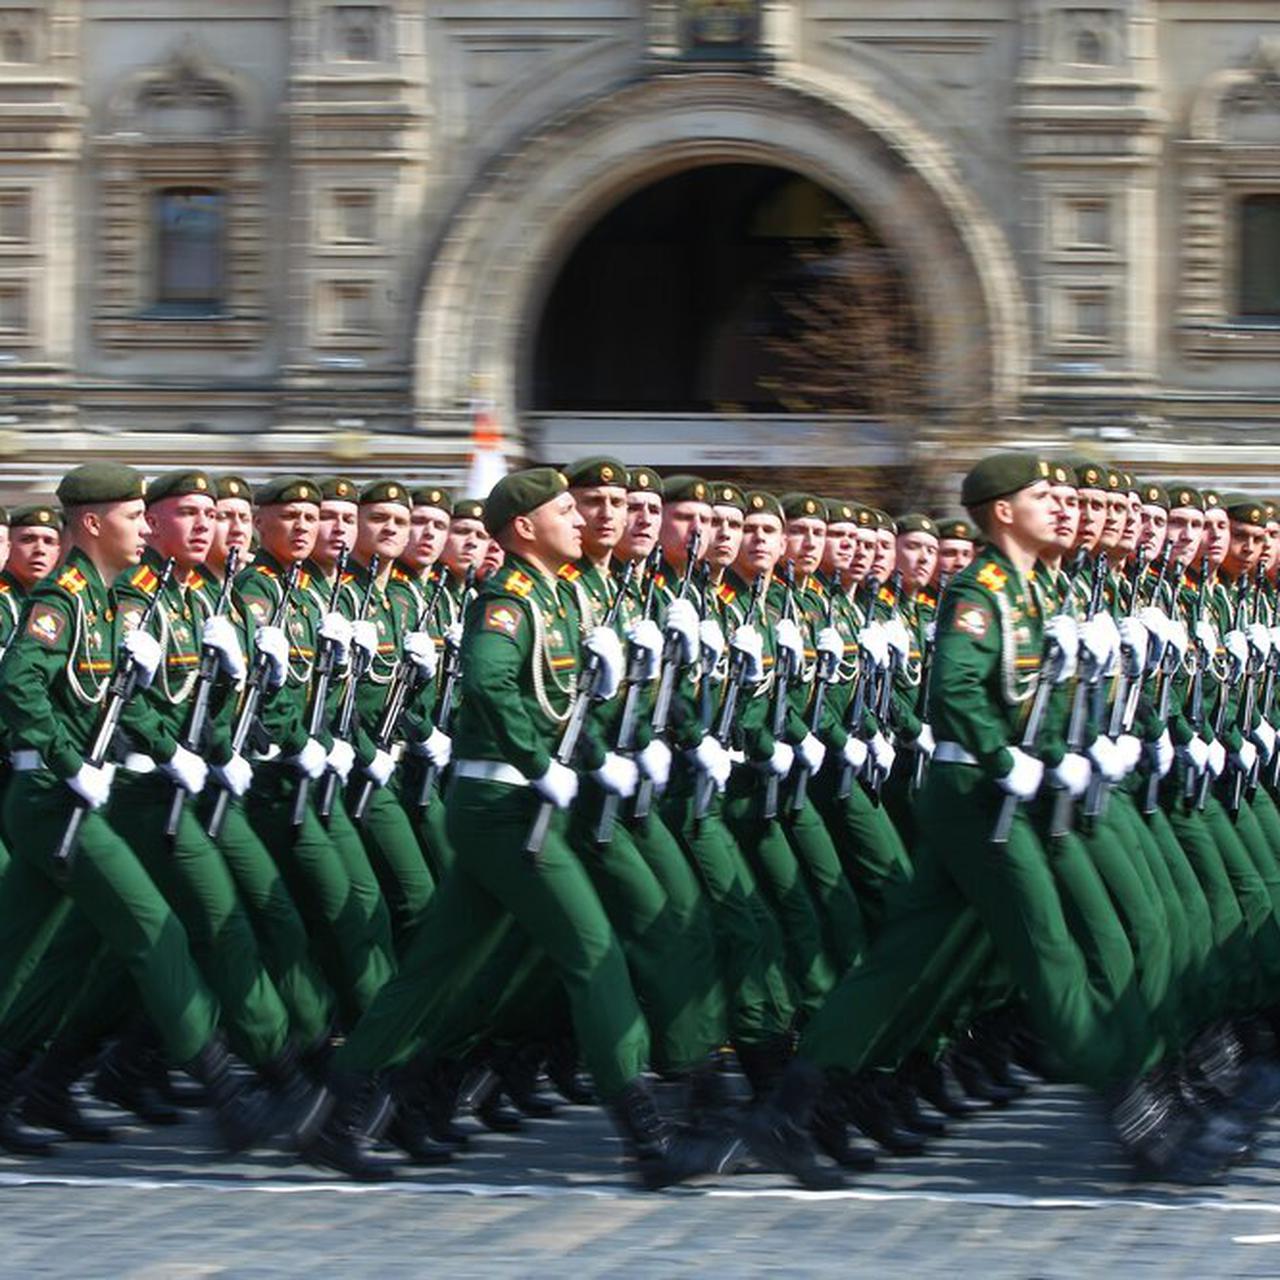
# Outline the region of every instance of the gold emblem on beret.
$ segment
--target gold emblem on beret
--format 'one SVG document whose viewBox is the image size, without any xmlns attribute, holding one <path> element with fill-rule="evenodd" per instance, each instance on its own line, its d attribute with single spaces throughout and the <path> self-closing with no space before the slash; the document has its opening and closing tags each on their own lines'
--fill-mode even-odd
<svg viewBox="0 0 1280 1280">
<path fill-rule="evenodd" d="M 1067 478 L 1065 470 L 1059 467 L 1054 470 L 1054 478 L 1059 484 L 1066 483 Z"/>
<path fill-rule="evenodd" d="M 227 488 L 230 494 L 234 496 L 239 493 L 240 487 L 238 481 L 232 480 L 228 482 Z"/>
<path fill-rule="evenodd" d="M 722 491 L 722 497 L 726 502 L 733 500 L 733 490 L 729 487 L 725 487 Z"/>
<path fill-rule="evenodd" d="M 341 482 L 336 486 L 336 490 L 339 496 L 346 496 L 350 490 L 350 486 L 345 482 Z"/>
<path fill-rule="evenodd" d="M 600 473 L 601 479 L 607 482 L 613 479 L 614 475 L 613 469 L 607 465 L 601 466 Z"/>
<path fill-rule="evenodd" d="M 201 474 L 194 477 L 194 486 L 197 491 L 203 492 L 207 487 L 207 483 L 205 479 Z"/>
<path fill-rule="evenodd" d="M 931 532 L 935 529 L 933 523 L 927 519 L 923 519 L 921 522 L 921 527 L 924 532 Z"/>
<path fill-rule="evenodd" d="M 752 508 L 758 510 L 764 507 L 764 501 L 763 497 L 759 495 L 755 495 L 752 499 Z"/>
<path fill-rule="evenodd" d="M 1051 473 L 1049 463 L 1043 460 L 1040 460 L 1038 466 L 1040 475 L 1045 478 L 1049 477 Z"/>
<path fill-rule="evenodd" d="M 806 513 L 811 515 L 816 512 L 816 504 L 811 500 L 807 500 L 804 505 Z"/>
<path fill-rule="evenodd" d="M 1205 494 L 1205 505 L 1209 507 L 1217 507 L 1219 499 L 1217 495 L 1213 493 Z"/>
<path fill-rule="evenodd" d="M 697 499 L 705 499 L 706 495 L 706 486 L 700 482 L 694 486 L 694 494 Z"/>
<path fill-rule="evenodd" d="M 318 492 L 308 486 L 304 485 L 298 489 L 298 500 L 316 500 L 319 496 Z"/>
<path fill-rule="evenodd" d="M 1261 519 L 1262 513 L 1259 509 L 1253 508 L 1250 512 L 1250 523 L 1255 524 L 1260 523 Z"/>
<path fill-rule="evenodd" d="M 49 523 L 51 519 L 50 511 L 41 509 L 37 514 L 37 519 L 42 523 Z"/>
<path fill-rule="evenodd" d="M 636 483 L 641 488 L 647 488 L 650 483 L 650 479 L 647 473 L 641 472 L 636 477 Z"/>
<path fill-rule="evenodd" d="M 395 499 L 400 496 L 398 486 L 394 485 L 390 485 L 387 491 L 389 499 Z"/>
<path fill-rule="evenodd" d="M 1115 489 L 1119 488 L 1120 484 L 1120 477 L 1118 473 L 1113 472 L 1108 475 L 1108 483 L 1110 488 Z"/>
</svg>

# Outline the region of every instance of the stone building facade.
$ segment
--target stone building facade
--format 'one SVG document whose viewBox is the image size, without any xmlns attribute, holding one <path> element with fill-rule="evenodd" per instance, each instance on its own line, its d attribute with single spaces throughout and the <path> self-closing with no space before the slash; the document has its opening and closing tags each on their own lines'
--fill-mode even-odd
<svg viewBox="0 0 1280 1280">
<path fill-rule="evenodd" d="M 671 465 L 859 468 L 942 454 L 955 463 L 984 441 L 1074 438 L 1148 471 L 1172 469 L 1280 489 L 1280 7 L 1272 0 L 216 0 L 0 0 L 0 484 L 41 484 L 71 455 L 147 457 L 156 467 L 191 458 L 258 471 L 279 464 L 449 478 L 464 460 L 477 401 L 499 422 L 510 455 L 554 458 L 595 447 Z M 907 422 L 743 412 L 563 411 L 537 403 L 534 362 L 543 310 L 567 261 L 594 226 L 635 193 L 688 169 L 732 164 L 773 167 L 815 182 L 856 212 L 902 263 L 928 351 L 928 411 Z"/>
</svg>

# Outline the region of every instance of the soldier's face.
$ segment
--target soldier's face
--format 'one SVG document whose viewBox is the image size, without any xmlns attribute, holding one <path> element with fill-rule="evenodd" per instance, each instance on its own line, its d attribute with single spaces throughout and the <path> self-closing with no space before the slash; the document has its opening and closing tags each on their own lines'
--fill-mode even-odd
<svg viewBox="0 0 1280 1280">
<path fill-rule="evenodd" d="M 477 580 L 484 581 L 501 567 L 505 558 L 505 552 L 497 540 L 491 538 L 483 556 L 477 572 Z"/>
<path fill-rule="evenodd" d="M 1219 508 L 1205 512 L 1205 525 L 1201 553 L 1209 556 L 1211 570 L 1222 564 L 1230 548 L 1230 522 L 1226 512 Z"/>
<path fill-rule="evenodd" d="M 413 568 L 420 571 L 432 567 L 440 557 L 448 534 L 450 521 L 448 515 L 437 507 L 414 507 L 410 517 L 410 533 L 403 558 Z"/>
<path fill-rule="evenodd" d="M 1169 514 L 1167 525 L 1167 539 L 1172 547 L 1173 558 L 1180 565 L 1187 566 L 1197 557 L 1203 537 L 1204 527 L 1204 514 L 1200 510 L 1189 507 L 1174 508 Z"/>
<path fill-rule="evenodd" d="M 861 582 L 869 575 L 876 560 L 879 547 L 877 530 L 859 527 L 854 552 L 849 568 L 849 576 L 851 583 Z"/>
<path fill-rule="evenodd" d="M 470 517 L 452 519 L 441 558 L 453 574 L 459 577 L 464 576 L 467 570 L 478 567 L 489 542 L 489 536 L 481 521 Z"/>
<path fill-rule="evenodd" d="M 1027 548 L 1037 550 L 1051 547 L 1054 542 L 1054 533 L 1061 504 L 1048 480 L 1040 480 L 1001 501 L 1008 503 L 1008 527 L 1018 543 Z"/>
<path fill-rule="evenodd" d="M 1141 533 L 1141 502 L 1139 496 L 1135 493 L 1129 493 L 1127 497 L 1125 522 L 1124 529 L 1118 544 L 1118 549 L 1127 553 L 1132 553 L 1137 547 Z"/>
<path fill-rule="evenodd" d="M 737 558 L 743 536 L 744 514 L 734 506 L 713 506 L 710 528 L 710 545 L 705 558 L 715 567 L 721 569 L 731 566 Z"/>
<path fill-rule="evenodd" d="M 627 518 L 623 536 L 619 544 L 619 554 L 629 560 L 643 560 L 651 553 L 658 542 L 662 522 L 663 508 L 662 502 L 658 495 L 650 491 L 635 491 L 627 495 Z"/>
<path fill-rule="evenodd" d="M 313 556 L 317 564 L 327 569 L 333 567 L 342 551 L 350 552 L 355 546 L 358 528 L 358 508 L 355 503 L 338 500 L 326 500 L 321 504 L 319 514 L 319 526 Z"/>
<path fill-rule="evenodd" d="M 886 582 L 893 572 L 896 561 L 896 536 L 890 529 L 879 529 L 876 533 L 876 553 L 871 572 L 882 582 Z"/>
<path fill-rule="evenodd" d="M 973 561 L 975 552 L 974 543 L 963 539 L 942 539 L 939 543 L 939 549 L 937 569 L 939 580 L 943 574 L 951 578 Z"/>
<path fill-rule="evenodd" d="M 1267 527 L 1268 542 L 1263 557 L 1263 564 L 1270 573 L 1276 569 L 1280 552 L 1280 523 L 1269 523 Z"/>
<path fill-rule="evenodd" d="M 356 550 L 362 561 L 367 564 L 373 555 L 377 555 L 383 567 L 400 558 L 408 543 L 410 534 L 410 511 L 403 504 L 388 501 L 363 505 L 359 508 Z"/>
<path fill-rule="evenodd" d="M 0 525 L 0 571 L 6 567 L 10 553 L 11 544 L 12 540 L 10 528 L 6 525 Z"/>
<path fill-rule="evenodd" d="M 145 504 L 141 498 L 133 501 L 105 504 L 93 508 L 87 527 L 96 537 L 98 553 L 106 566 L 118 573 L 141 560 L 150 528 Z"/>
<path fill-rule="evenodd" d="M 257 510 L 255 521 L 262 547 L 276 560 L 285 565 L 312 557 L 319 531 L 319 508 L 312 503 L 294 502 L 269 506 Z"/>
<path fill-rule="evenodd" d="M 787 526 L 785 556 L 793 562 L 797 573 L 803 575 L 815 573 L 820 565 L 826 538 L 826 524 L 823 520 L 807 517 L 789 520 Z"/>
<path fill-rule="evenodd" d="M 1229 525 L 1230 534 L 1229 549 L 1223 565 L 1232 575 L 1251 574 L 1256 571 L 1267 541 L 1267 534 L 1264 526 L 1232 521 Z"/>
<path fill-rule="evenodd" d="M 27 526 L 13 531 L 10 536 L 7 570 L 27 589 L 50 573 L 58 562 L 61 542 L 59 531 L 52 527 Z"/>
<path fill-rule="evenodd" d="M 161 556 L 174 558 L 180 568 L 189 569 L 204 562 L 212 545 L 216 521 L 214 499 L 206 494 L 191 494 L 159 500 L 148 509 L 148 521 L 151 527 L 150 543 Z"/>
<path fill-rule="evenodd" d="M 903 581 L 906 586 L 917 589 L 925 586 L 931 581 L 938 554 L 938 540 L 931 535 L 920 531 L 899 536 L 896 540 L 896 553 L 895 568 L 903 574 Z"/>
<path fill-rule="evenodd" d="M 626 489 L 620 486 L 579 487 L 571 491 L 584 521 L 581 537 L 586 554 L 596 559 L 613 552 L 622 538 L 627 522 Z"/>
<path fill-rule="evenodd" d="M 237 498 L 227 498 L 216 501 L 213 540 L 208 559 L 218 565 L 224 564 L 230 550 L 234 547 L 239 554 L 242 566 L 252 541 L 253 511 L 249 501 Z"/>
<path fill-rule="evenodd" d="M 1078 545 L 1090 551 L 1094 550 L 1099 544 L 1107 518 L 1107 496 L 1105 492 L 1094 489 L 1080 489 L 1078 493 L 1080 517 L 1077 539 Z"/>
<path fill-rule="evenodd" d="M 822 567 L 825 572 L 833 576 L 847 572 L 853 560 L 857 544 L 858 528 L 856 524 L 845 522 L 840 522 L 827 525 L 826 537 L 823 550 Z"/>
<path fill-rule="evenodd" d="M 777 516 L 767 513 L 755 513 L 745 516 L 742 541 L 737 562 L 741 576 L 748 581 L 753 581 L 758 574 L 772 572 L 782 554 L 784 543 L 784 532 L 782 522 Z"/>
<path fill-rule="evenodd" d="M 582 554 L 582 530 L 584 522 L 571 493 L 566 491 L 535 509 L 528 516 L 531 532 L 530 554 L 546 567 L 555 570 L 561 564 L 579 559 Z"/>
<path fill-rule="evenodd" d="M 703 558 L 707 553 L 712 513 L 709 503 L 687 500 L 664 506 L 660 536 L 664 559 L 675 569 L 683 569 L 687 558 L 687 544 L 692 530 L 697 529 L 700 538 L 697 559 Z"/>
<path fill-rule="evenodd" d="M 1149 561 L 1154 561 L 1162 552 L 1167 538 L 1169 517 L 1168 512 L 1161 507 L 1145 503 L 1141 509 L 1141 528 L 1138 545 L 1145 550 Z"/>
<path fill-rule="evenodd" d="M 1075 545 L 1080 519 L 1079 494 L 1073 485 L 1053 485 L 1053 491 L 1060 505 L 1054 528 L 1054 548 L 1063 553 L 1069 552 Z"/>
<path fill-rule="evenodd" d="M 1105 518 L 1098 545 L 1106 550 L 1115 549 L 1123 536 L 1129 517 L 1129 505 L 1127 495 L 1119 493 L 1107 494 Z"/>
</svg>

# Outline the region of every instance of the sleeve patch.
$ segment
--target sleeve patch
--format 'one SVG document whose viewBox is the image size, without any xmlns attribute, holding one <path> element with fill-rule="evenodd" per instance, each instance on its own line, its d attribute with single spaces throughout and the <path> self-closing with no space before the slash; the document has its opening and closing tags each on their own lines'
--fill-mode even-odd
<svg viewBox="0 0 1280 1280">
<path fill-rule="evenodd" d="M 250 611 L 257 622 L 262 625 L 266 625 L 270 616 L 270 611 L 267 604 L 264 600 L 257 598 L 250 598 L 247 602 Z"/>
<path fill-rule="evenodd" d="M 47 605 L 37 605 L 32 608 L 27 627 L 28 634 L 37 641 L 47 646 L 52 646 L 57 643 L 66 625 L 66 618 L 61 612 Z"/>
<path fill-rule="evenodd" d="M 953 619 L 953 629 L 976 639 L 985 637 L 991 622 L 991 617 L 987 610 L 977 604 L 961 604 L 957 609 Z"/>
<path fill-rule="evenodd" d="M 122 631 L 127 634 L 137 629 L 140 623 L 145 610 L 139 603 L 125 602 L 120 605 L 119 616 Z"/>
<path fill-rule="evenodd" d="M 520 630 L 522 619 L 520 610 L 509 603 L 501 601 L 494 601 L 486 604 L 482 625 L 484 630 L 500 633 L 514 639 Z"/>
</svg>

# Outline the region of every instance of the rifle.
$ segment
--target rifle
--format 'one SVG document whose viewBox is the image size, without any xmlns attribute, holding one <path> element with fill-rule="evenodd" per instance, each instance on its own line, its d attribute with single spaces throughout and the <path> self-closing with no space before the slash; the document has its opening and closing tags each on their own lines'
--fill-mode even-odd
<svg viewBox="0 0 1280 1280">
<path fill-rule="evenodd" d="M 1157 670 L 1157 677 L 1160 686 L 1157 713 L 1159 720 L 1163 723 L 1167 721 L 1171 699 L 1172 685 L 1177 663 L 1177 652 L 1172 646 L 1167 646 Z M 1154 764 L 1149 773 L 1142 811 L 1145 817 L 1153 814 L 1158 807 L 1160 776 Z M 1172 561 L 1172 546 L 1167 542 L 1162 557 L 1161 567 L 1152 599 L 1157 606 L 1162 592 L 1167 583 L 1168 574 Z"/>
<path fill-rule="evenodd" d="M 865 739 L 861 729 L 865 713 L 868 690 L 873 677 L 867 658 L 860 653 L 858 673 L 855 678 L 854 691 L 845 723 L 846 732 Z M 872 576 L 865 580 L 864 588 L 869 598 L 869 603 L 865 615 L 866 624 L 873 621 L 875 601 L 878 597 L 880 587 L 878 579 Z M 842 762 L 838 790 L 838 799 L 847 799 L 851 789 L 853 777 L 853 767 L 847 762 Z"/>
<path fill-rule="evenodd" d="M 326 719 L 328 694 L 336 663 L 337 645 L 322 636 L 319 652 L 316 657 L 308 729 L 309 736 L 316 739 L 323 733 Z M 311 779 L 304 774 L 299 777 L 291 821 L 294 828 L 300 827 L 304 822 L 309 794 Z M 334 583 L 328 604 L 328 612 L 332 613 L 336 608 L 343 583 L 349 553 L 345 548 L 340 551 L 336 562 Z"/>
<path fill-rule="evenodd" d="M 138 687 L 138 663 L 127 651 L 118 661 L 110 682 L 100 721 L 85 762 L 100 769 L 105 763 L 124 710 Z M 60 841 L 53 854 L 53 862 L 57 872 L 70 874 L 79 830 L 89 809 L 88 801 L 77 798 Z M 161 568 L 156 589 L 138 623 L 138 629 L 145 631 L 150 625 L 173 573 L 175 561 L 171 556 Z"/>
<path fill-rule="evenodd" d="M 406 706 L 417 693 L 419 686 L 418 666 L 401 653 L 389 684 L 388 692 L 375 735 L 375 744 L 379 750 L 390 751 L 395 743 L 398 727 Z M 413 630 L 423 631 L 446 581 L 447 573 L 442 570 L 431 595 L 425 599 Z M 357 823 L 362 821 L 375 787 L 373 779 L 367 776 L 362 780 L 360 790 L 351 810 L 352 820 Z"/>
<path fill-rule="evenodd" d="M 570 766 L 592 701 L 597 699 L 600 674 L 600 662 L 595 654 L 589 651 L 581 673 L 573 703 L 554 757 L 560 765 Z M 556 806 L 551 800 L 542 800 L 524 847 L 524 853 L 535 866 L 544 843 Z M 624 597 L 624 592 L 619 590 L 600 625 L 607 628 L 614 628 Z"/>
<path fill-rule="evenodd" d="M 888 667 L 881 674 L 876 717 L 882 727 L 890 725 L 894 683 L 901 659 L 896 652 L 891 652 Z M 886 774 L 873 766 L 869 780 L 871 799 L 878 805 Z M 893 602 L 889 609 L 891 618 L 901 594 L 903 577 L 901 571 L 895 570 L 889 581 L 889 591 Z"/>
<path fill-rule="evenodd" d="M 269 659 L 259 651 L 255 651 L 254 658 L 231 741 L 233 753 L 242 754 L 251 734 L 270 669 Z M 283 623 L 301 568 L 301 562 L 294 562 L 290 567 L 282 585 L 280 598 L 277 602 L 269 623 L 272 627 L 279 628 Z M 216 840 L 221 831 L 232 794 L 226 787 L 220 787 L 206 829 L 206 835 Z"/>
<path fill-rule="evenodd" d="M 1215 714 L 1213 730 L 1215 740 L 1220 740 L 1224 730 L 1228 701 L 1226 683 L 1220 680 L 1218 692 L 1219 699 Z M 1200 780 L 1196 798 L 1196 809 L 1203 810 L 1206 806 L 1210 789 L 1213 780 L 1211 772 L 1207 767 Z M 1236 614 L 1237 622 L 1241 616 L 1238 604 Z"/>
<path fill-rule="evenodd" d="M 1249 733 L 1255 705 L 1257 671 L 1253 665 L 1252 658 L 1255 651 L 1251 644 L 1248 658 L 1241 676 L 1246 682 L 1238 719 L 1239 728 L 1246 737 Z M 1243 798 L 1247 773 L 1236 765 L 1232 765 L 1232 787 L 1228 807 L 1229 813 L 1234 817 L 1238 814 Z M 1236 627 L 1242 630 L 1242 624 L 1248 615 L 1248 600 L 1251 584 L 1247 574 L 1241 576 L 1236 615 Z"/>
<path fill-rule="evenodd" d="M 1210 659 L 1197 633 L 1198 626 L 1207 603 L 1207 592 L 1210 564 L 1209 557 L 1207 553 L 1202 559 L 1201 570 L 1192 626 L 1193 659 L 1190 698 L 1189 716 L 1195 736 L 1199 736 L 1203 731 L 1205 720 L 1203 680 L 1203 669 Z M 1193 770 L 1187 769 L 1184 785 L 1184 799 L 1188 805 L 1197 799 L 1197 781 Z"/>
<path fill-rule="evenodd" d="M 440 696 L 436 707 L 435 722 L 442 732 L 448 733 L 458 684 L 461 676 L 460 646 L 446 635 L 443 677 Z M 417 808 L 424 813 L 429 808 L 440 766 L 429 761 L 424 768 L 417 798 Z M 459 615 L 464 615 L 474 588 L 476 574 L 473 566 L 465 571 L 463 588 L 460 599 Z"/>
<path fill-rule="evenodd" d="M 724 694 L 714 730 L 714 738 L 727 750 L 731 741 L 737 704 L 745 679 L 745 658 L 740 654 L 733 654 Z M 697 778 L 695 793 L 695 821 L 701 821 L 709 810 L 715 790 L 714 778 L 702 772 Z M 764 594 L 766 576 L 762 571 L 753 584 L 749 606 L 742 626 L 753 624 Z"/>
<path fill-rule="evenodd" d="M 651 731 L 655 738 L 665 736 L 676 681 L 679 671 L 679 637 L 669 632 L 665 638 L 658 687 L 651 719 Z M 700 531 L 695 527 L 690 530 L 686 546 L 686 564 L 677 598 L 687 598 L 696 568 L 697 553 L 701 542 Z M 653 785 L 651 779 L 643 778 L 639 782 L 633 806 L 633 815 L 637 820 L 646 817 L 652 805 Z"/>
<path fill-rule="evenodd" d="M 220 658 L 218 651 L 208 646 L 202 646 L 191 712 L 180 745 L 193 753 L 199 750 L 203 736 L 213 687 L 219 670 Z M 228 550 L 222 585 L 212 617 L 223 616 L 228 606 L 239 555 L 238 548 L 233 547 Z M 175 784 L 165 827 L 165 834 L 170 837 L 176 836 L 187 796 L 186 790 L 179 784 Z"/>
<path fill-rule="evenodd" d="M 931 682 L 933 659 L 936 643 L 936 620 L 941 611 L 943 597 L 950 580 L 950 574 L 942 573 L 939 577 L 935 618 L 932 631 L 926 634 L 921 662 L 921 692 L 920 705 L 926 715 L 927 713 Z M 914 794 L 919 791 L 925 781 L 928 759 L 926 753 L 916 747 L 911 790 Z"/>
<path fill-rule="evenodd" d="M 785 730 L 789 707 L 788 696 L 791 674 L 791 660 L 780 653 L 775 665 L 774 698 L 770 728 L 775 743 L 780 741 Z M 766 773 L 762 813 L 764 820 L 768 821 L 777 816 L 780 777 L 770 768 Z M 784 563 L 782 574 L 784 597 L 779 620 L 789 619 L 794 611 L 795 576 L 793 562 L 789 560 Z"/>
<path fill-rule="evenodd" d="M 809 732 L 816 734 L 820 726 L 828 685 L 834 682 L 839 661 L 827 655 L 820 655 L 815 673 L 815 688 L 809 716 Z M 795 813 L 802 810 L 806 802 L 808 784 L 811 772 L 806 764 L 801 760 L 790 805 L 790 812 Z M 832 627 L 837 595 L 842 588 L 842 573 L 837 569 L 828 597 L 824 627 Z"/>
<path fill-rule="evenodd" d="M 1262 691 L 1256 698 L 1256 705 L 1262 718 L 1269 719 L 1273 700 L 1275 676 L 1275 650 L 1273 645 L 1262 665 L 1254 675 L 1254 683 L 1259 676 L 1265 676 Z M 1266 587 L 1266 571 L 1261 558 L 1257 570 L 1253 601 L 1253 622 L 1258 624 L 1265 601 Z M 1247 784 L 1248 798 L 1252 801 L 1259 785 L 1261 768 L 1261 754 L 1250 770 Z M 1249 724 L 1245 720 L 1245 731 L 1248 732 Z"/>
</svg>

